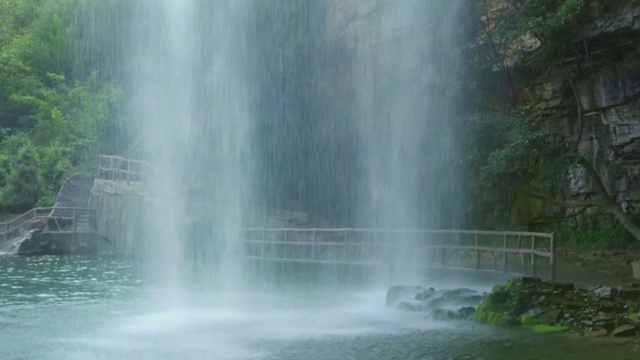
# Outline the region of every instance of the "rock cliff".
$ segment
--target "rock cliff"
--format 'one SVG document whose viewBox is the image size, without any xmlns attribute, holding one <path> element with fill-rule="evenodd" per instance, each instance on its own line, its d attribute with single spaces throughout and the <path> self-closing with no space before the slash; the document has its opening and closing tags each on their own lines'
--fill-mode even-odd
<svg viewBox="0 0 640 360">
<path fill-rule="evenodd" d="M 582 131 L 579 149 L 596 168 L 609 191 L 626 211 L 636 211 L 640 206 L 640 60 L 640 5 L 635 1 L 626 1 L 625 5 L 606 15 L 596 15 L 594 20 L 575 40 L 574 45 L 578 50 L 574 58 L 569 59 L 552 71 L 525 80 L 520 92 L 520 105 L 530 106 L 538 120 L 545 121 L 574 138 Z M 592 182 L 585 172 L 578 169 L 570 171 L 567 191 L 576 199 L 583 199 L 595 193 Z M 532 207 L 530 202 L 517 202 L 511 212 L 521 215 L 516 221 L 522 224 L 531 224 L 544 215 L 555 210 L 539 208 L 537 212 L 526 211 L 517 207 Z M 584 125 L 579 124 L 576 105 L 580 106 Z M 569 77 L 573 79 L 574 89 L 570 87 Z"/>
</svg>

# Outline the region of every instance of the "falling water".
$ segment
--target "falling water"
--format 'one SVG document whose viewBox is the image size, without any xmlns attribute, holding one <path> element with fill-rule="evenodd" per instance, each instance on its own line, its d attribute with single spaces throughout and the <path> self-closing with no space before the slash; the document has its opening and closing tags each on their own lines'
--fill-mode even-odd
<svg viewBox="0 0 640 360">
<path fill-rule="evenodd" d="M 170 287 L 180 286 L 188 279 L 198 278 L 210 285 L 235 285 L 241 282 L 239 231 L 247 205 L 251 201 L 250 170 L 252 166 L 251 139 L 253 116 L 248 100 L 249 95 L 243 67 L 246 54 L 244 27 L 247 2 L 227 0 L 200 1 L 192 0 L 139 1 L 136 51 L 133 56 L 136 66 L 134 76 L 133 107 L 140 132 L 143 158 L 158 170 L 150 196 L 156 200 L 146 215 L 145 247 L 150 271 L 159 282 Z M 203 228 L 191 229 L 193 223 L 208 224 Z"/>
<path fill-rule="evenodd" d="M 239 285 L 243 283 L 241 228 L 253 217 L 255 208 L 299 210 L 310 213 L 313 225 L 405 229 L 457 226 L 456 184 L 461 179 L 450 164 L 456 156 L 455 129 L 456 46 L 456 17 L 460 1 L 335 1 L 300 3 L 217 0 L 211 1 L 181 0 L 143 1 L 139 1 L 133 101 L 146 160 L 160 170 L 151 197 L 160 200 L 147 214 L 145 243 L 151 272 L 163 284 L 173 286 L 195 281 L 210 285 Z M 411 264 L 409 273 L 395 273 L 403 278 L 414 274 L 424 254 L 411 246 L 424 238 L 412 237 L 398 240 L 409 246 L 404 251 L 415 256 L 409 263 L 403 253 L 393 253 L 388 264 Z M 332 27 L 331 23 L 348 24 L 346 28 Z"/>
<path fill-rule="evenodd" d="M 370 19 L 364 22 L 355 49 L 357 66 L 355 72 L 357 121 L 365 172 L 363 184 L 365 191 L 363 205 L 359 210 L 364 226 L 385 229 L 430 229 L 455 226 L 457 218 L 455 200 L 461 191 L 455 187 L 460 177 L 453 169 L 452 163 L 455 159 L 455 97 L 451 94 L 457 85 L 456 36 L 455 32 L 459 27 L 456 18 L 460 1 L 429 1 L 408 0 L 404 1 L 370 1 Z M 390 260 L 397 265 L 410 265 L 409 270 L 398 273 L 404 281 L 419 271 L 417 265 L 427 257 L 412 246 L 428 239 L 423 235 L 404 235 L 387 240 L 403 242 L 409 246 Z M 409 261 L 406 255 L 415 255 Z"/>
</svg>

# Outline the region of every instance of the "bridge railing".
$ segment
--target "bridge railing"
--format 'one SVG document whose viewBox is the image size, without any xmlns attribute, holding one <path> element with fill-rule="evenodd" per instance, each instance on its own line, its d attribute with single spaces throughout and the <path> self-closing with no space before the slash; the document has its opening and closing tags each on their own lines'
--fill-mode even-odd
<svg viewBox="0 0 640 360">
<path fill-rule="evenodd" d="M 49 226 L 49 230 L 53 232 L 78 232 L 79 219 L 85 217 L 89 218 L 93 215 L 94 210 L 86 208 L 74 207 L 38 207 L 30 210 L 24 213 L 6 221 L 0 222 L 0 238 L 4 241 L 18 235 L 21 230 L 30 230 L 34 228 Z"/>
<path fill-rule="evenodd" d="M 246 256 L 253 259 L 296 262 L 380 266 L 398 266 L 473 270 L 539 276 L 542 271 L 551 279 L 556 279 L 556 239 L 554 233 L 465 230 L 414 230 L 370 229 L 292 229 L 243 229 L 243 239 Z"/>
<path fill-rule="evenodd" d="M 125 181 L 128 183 L 134 181 L 151 181 L 162 176 L 153 166 L 146 162 L 141 160 L 134 160 L 112 155 L 99 155 L 98 166 L 98 172 L 97 177 L 101 179 L 116 181 Z"/>
</svg>

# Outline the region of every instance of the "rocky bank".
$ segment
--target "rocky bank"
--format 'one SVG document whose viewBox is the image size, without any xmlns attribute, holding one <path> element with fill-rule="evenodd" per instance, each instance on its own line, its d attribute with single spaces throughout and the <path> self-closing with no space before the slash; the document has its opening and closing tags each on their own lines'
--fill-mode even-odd
<svg viewBox="0 0 640 360">
<path fill-rule="evenodd" d="M 606 336 L 623 337 L 640 335 L 640 286 L 636 285 L 613 287 L 601 286 L 583 287 L 568 283 L 545 281 L 536 278 L 522 277 L 510 280 L 507 284 L 495 286 L 490 293 L 482 293 L 469 289 L 438 290 L 407 286 L 394 286 L 388 290 L 386 302 L 387 307 L 403 311 L 418 311 L 426 313 L 428 317 L 439 319 L 450 319 L 471 320 L 488 325 L 499 326 L 527 327 L 541 333 L 569 332 L 590 337 L 602 337 Z"/>
</svg>

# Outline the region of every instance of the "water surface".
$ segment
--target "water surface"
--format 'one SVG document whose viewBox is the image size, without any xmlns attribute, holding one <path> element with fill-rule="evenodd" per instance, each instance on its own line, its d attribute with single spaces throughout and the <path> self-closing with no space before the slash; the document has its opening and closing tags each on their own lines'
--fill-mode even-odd
<svg viewBox="0 0 640 360">
<path fill-rule="evenodd" d="M 179 297 L 165 293 L 141 281 L 141 273 L 135 264 L 128 262 L 64 257 L 40 257 L 26 258 L 6 257 L 0 260 L 0 359 L 84 359 L 168 359 L 406 359 L 602 359 L 636 359 L 639 354 L 633 351 L 633 342 L 596 341 L 564 336 L 537 335 L 527 331 L 493 329 L 466 322 L 440 322 L 427 320 L 420 315 L 387 311 L 384 307 L 384 289 L 368 291 L 321 291 L 309 286 L 288 287 L 276 294 L 263 291 L 223 294 L 198 290 L 183 291 Z M 181 298 L 179 303 L 163 300 Z"/>
</svg>

